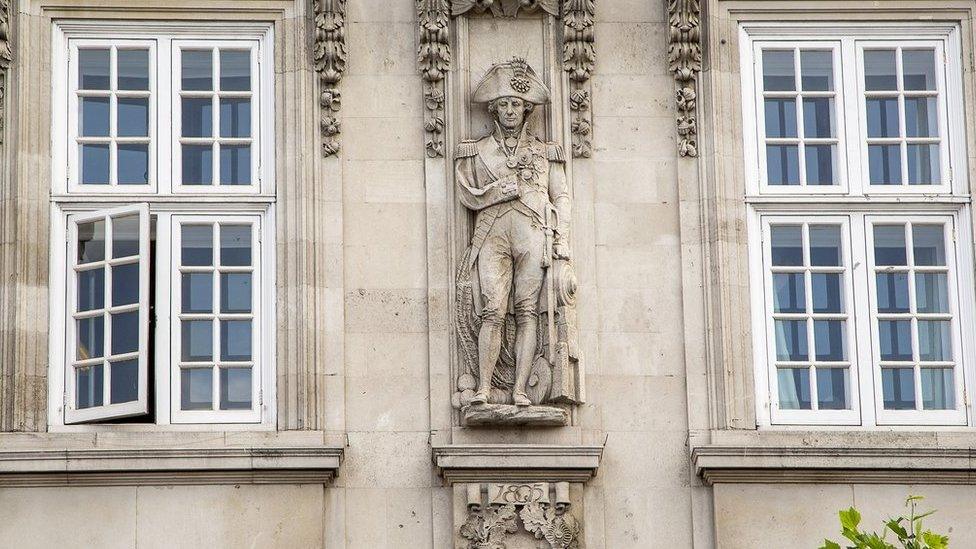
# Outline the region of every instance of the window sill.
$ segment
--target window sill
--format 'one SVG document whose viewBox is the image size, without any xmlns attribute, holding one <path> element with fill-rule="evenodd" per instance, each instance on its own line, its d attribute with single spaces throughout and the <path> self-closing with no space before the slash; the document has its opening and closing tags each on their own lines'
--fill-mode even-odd
<svg viewBox="0 0 976 549">
<path fill-rule="evenodd" d="M 323 432 L 229 433 L 134 433 L 92 434 L 10 433 L 0 434 L 0 487 L 63 486 L 170 485 L 300 483 L 325 484 L 336 476 L 343 457 L 343 446 L 329 444 Z"/>
<path fill-rule="evenodd" d="M 901 483 L 976 484 L 976 432 L 906 432 L 893 431 L 834 431 L 746 432 L 712 431 L 708 442 L 692 437 L 691 457 L 696 473 L 706 484 L 733 483 L 830 483 L 897 484 Z"/>
</svg>

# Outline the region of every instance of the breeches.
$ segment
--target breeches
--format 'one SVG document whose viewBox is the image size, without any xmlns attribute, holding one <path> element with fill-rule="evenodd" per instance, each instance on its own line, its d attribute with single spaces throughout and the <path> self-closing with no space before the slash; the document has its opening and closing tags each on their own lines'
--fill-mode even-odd
<svg viewBox="0 0 976 549">
<path fill-rule="evenodd" d="M 517 211 L 510 210 L 495 221 L 479 252 L 478 267 L 483 304 L 482 313 L 482 322 L 501 326 L 504 321 L 512 294 L 516 321 L 521 324 L 538 314 L 539 297 L 544 278 L 543 260 L 545 249 L 545 232 L 531 218 Z"/>
</svg>

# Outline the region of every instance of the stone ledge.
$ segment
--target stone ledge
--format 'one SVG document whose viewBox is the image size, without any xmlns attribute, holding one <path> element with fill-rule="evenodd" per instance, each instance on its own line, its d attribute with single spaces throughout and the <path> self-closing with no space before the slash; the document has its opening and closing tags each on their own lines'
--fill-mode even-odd
<svg viewBox="0 0 976 549">
<path fill-rule="evenodd" d="M 0 487 L 86 485 L 213 484 L 292 483 L 326 483 L 336 476 L 343 457 L 343 447 L 320 446 L 316 447 L 158 448 L 132 449 L 82 449 L 0 450 Z"/>
<path fill-rule="evenodd" d="M 604 446 L 488 444 L 456 445 L 433 446 L 432 451 L 433 461 L 447 484 L 462 482 L 524 482 L 528 481 L 547 482 L 586 482 L 595 476 L 602 457 Z"/>
<path fill-rule="evenodd" d="M 881 484 L 901 483 L 976 484 L 976 448 L 876 447 L 761 447 L 705 445 L 693 449 L 691 455 L 696 472 L 707 484 L 726 483 L 858 483 Z"/>
</svg>

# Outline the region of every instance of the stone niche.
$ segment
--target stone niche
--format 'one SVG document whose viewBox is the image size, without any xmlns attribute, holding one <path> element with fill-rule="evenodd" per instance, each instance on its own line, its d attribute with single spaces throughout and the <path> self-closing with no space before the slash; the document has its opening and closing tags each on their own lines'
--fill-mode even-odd
<svg viewBox="0 0 976 549">
<path fill-rule="evenodd" d="M 455 549 L 581 549 L 585 548 L 582 521 L 582 484 L 565 482 L 523 482 L 519 483 L 464 483 L 454 485 Z"/>
</svg>

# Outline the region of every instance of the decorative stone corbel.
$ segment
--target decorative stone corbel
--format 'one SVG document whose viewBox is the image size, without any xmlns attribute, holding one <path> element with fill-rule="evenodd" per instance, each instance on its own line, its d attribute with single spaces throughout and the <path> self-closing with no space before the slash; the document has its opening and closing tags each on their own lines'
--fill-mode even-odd
<svg viewBox="0 0 976 549">
<path fill-rule="evenodd" d="M 0 143 L 4 142 L 6 115 L 6 102 L 7 80 L 9 69 L 13 59 L 11 43 L 11 7 L 10 0 L 0 0 Z"/>
<path fill-rule="evenodd" d="M 570 486 L 568 482 L 561 482 L 554 485 L 544 482 L 506 484 L 492 483 L 483 485 L 479 483 L 467 484 L 467 520 L 459 527 L 460 546 L 468 549 L 503 548 L 514 542 L 517 547 L 529 547 L 524 543 L 527 539 L 544 540 L 547 545 L 531 545 L 553 549 L 580 549 L 582 542 L 582 527 L 579 521 L 571 512 Z"/>
<path fill-rule="evenodd" d="M 318 75 L 320 92 L 320 127 L 323 157 L 336 154 L 340 148 L 338 138 L 340 126 L 337 116 L 341 106 L 341 98 L 338 86 L 345 70 L 347 53 L 344 34 L 345 28 L 345 0 L 313 0 L 314 32 L 313 57 L 315 69 Z"/>
<path fill-rule="evenodd" d="M 425 147 L 427 156 L 433 158 L 444 156 L 444 143 L 443 136 L 445 120 L 444 113 L 445 92 L 444 81 L 451 62 L 451 53 L 449 43 L 449 8 L 447 0 L 417 0 L 418 18 L 420 29 L 420 43 L 418 53 L 418 60 L 424 83 L 425 118 L 424 123 L 426 135 Z"/>
<path fill-rule="evenodd" d="M 674 75 L 676 83 L 676 121 L 679 138 L 678 152 L 680 156 L 698 157 L 696 108 L 697 102 L 697 87 L 696 78 L 702 67 L 700 20 L 701 9 L 699 0 L 669 0 L 669 69 Z"/>
<path fill-rule="evenodd" d="M 477 14 L 489 10 L 496 17 L 517 17 L 520 12 L 533 13 L 540 9 L 556 17 L 560 16 L 559 0 L 452 0 L 452 15 L 456 17 L 474 9 Z"/>
<path fill-rule="evenodd" d="M 594 32 L 595 0 L 564 0 L 563 9 L 564 39 L 563 49 L 564 53 L 564 67 L 569 75 L 571 86 L 570 94 L 571 126 L 573 156 L 579 158 L 589 158 L 593 152 L 591 138 L 592 130 L 591 93 L 589 79 L 595 65 L 596 57 L 594 45 Z"/>
</svg>

